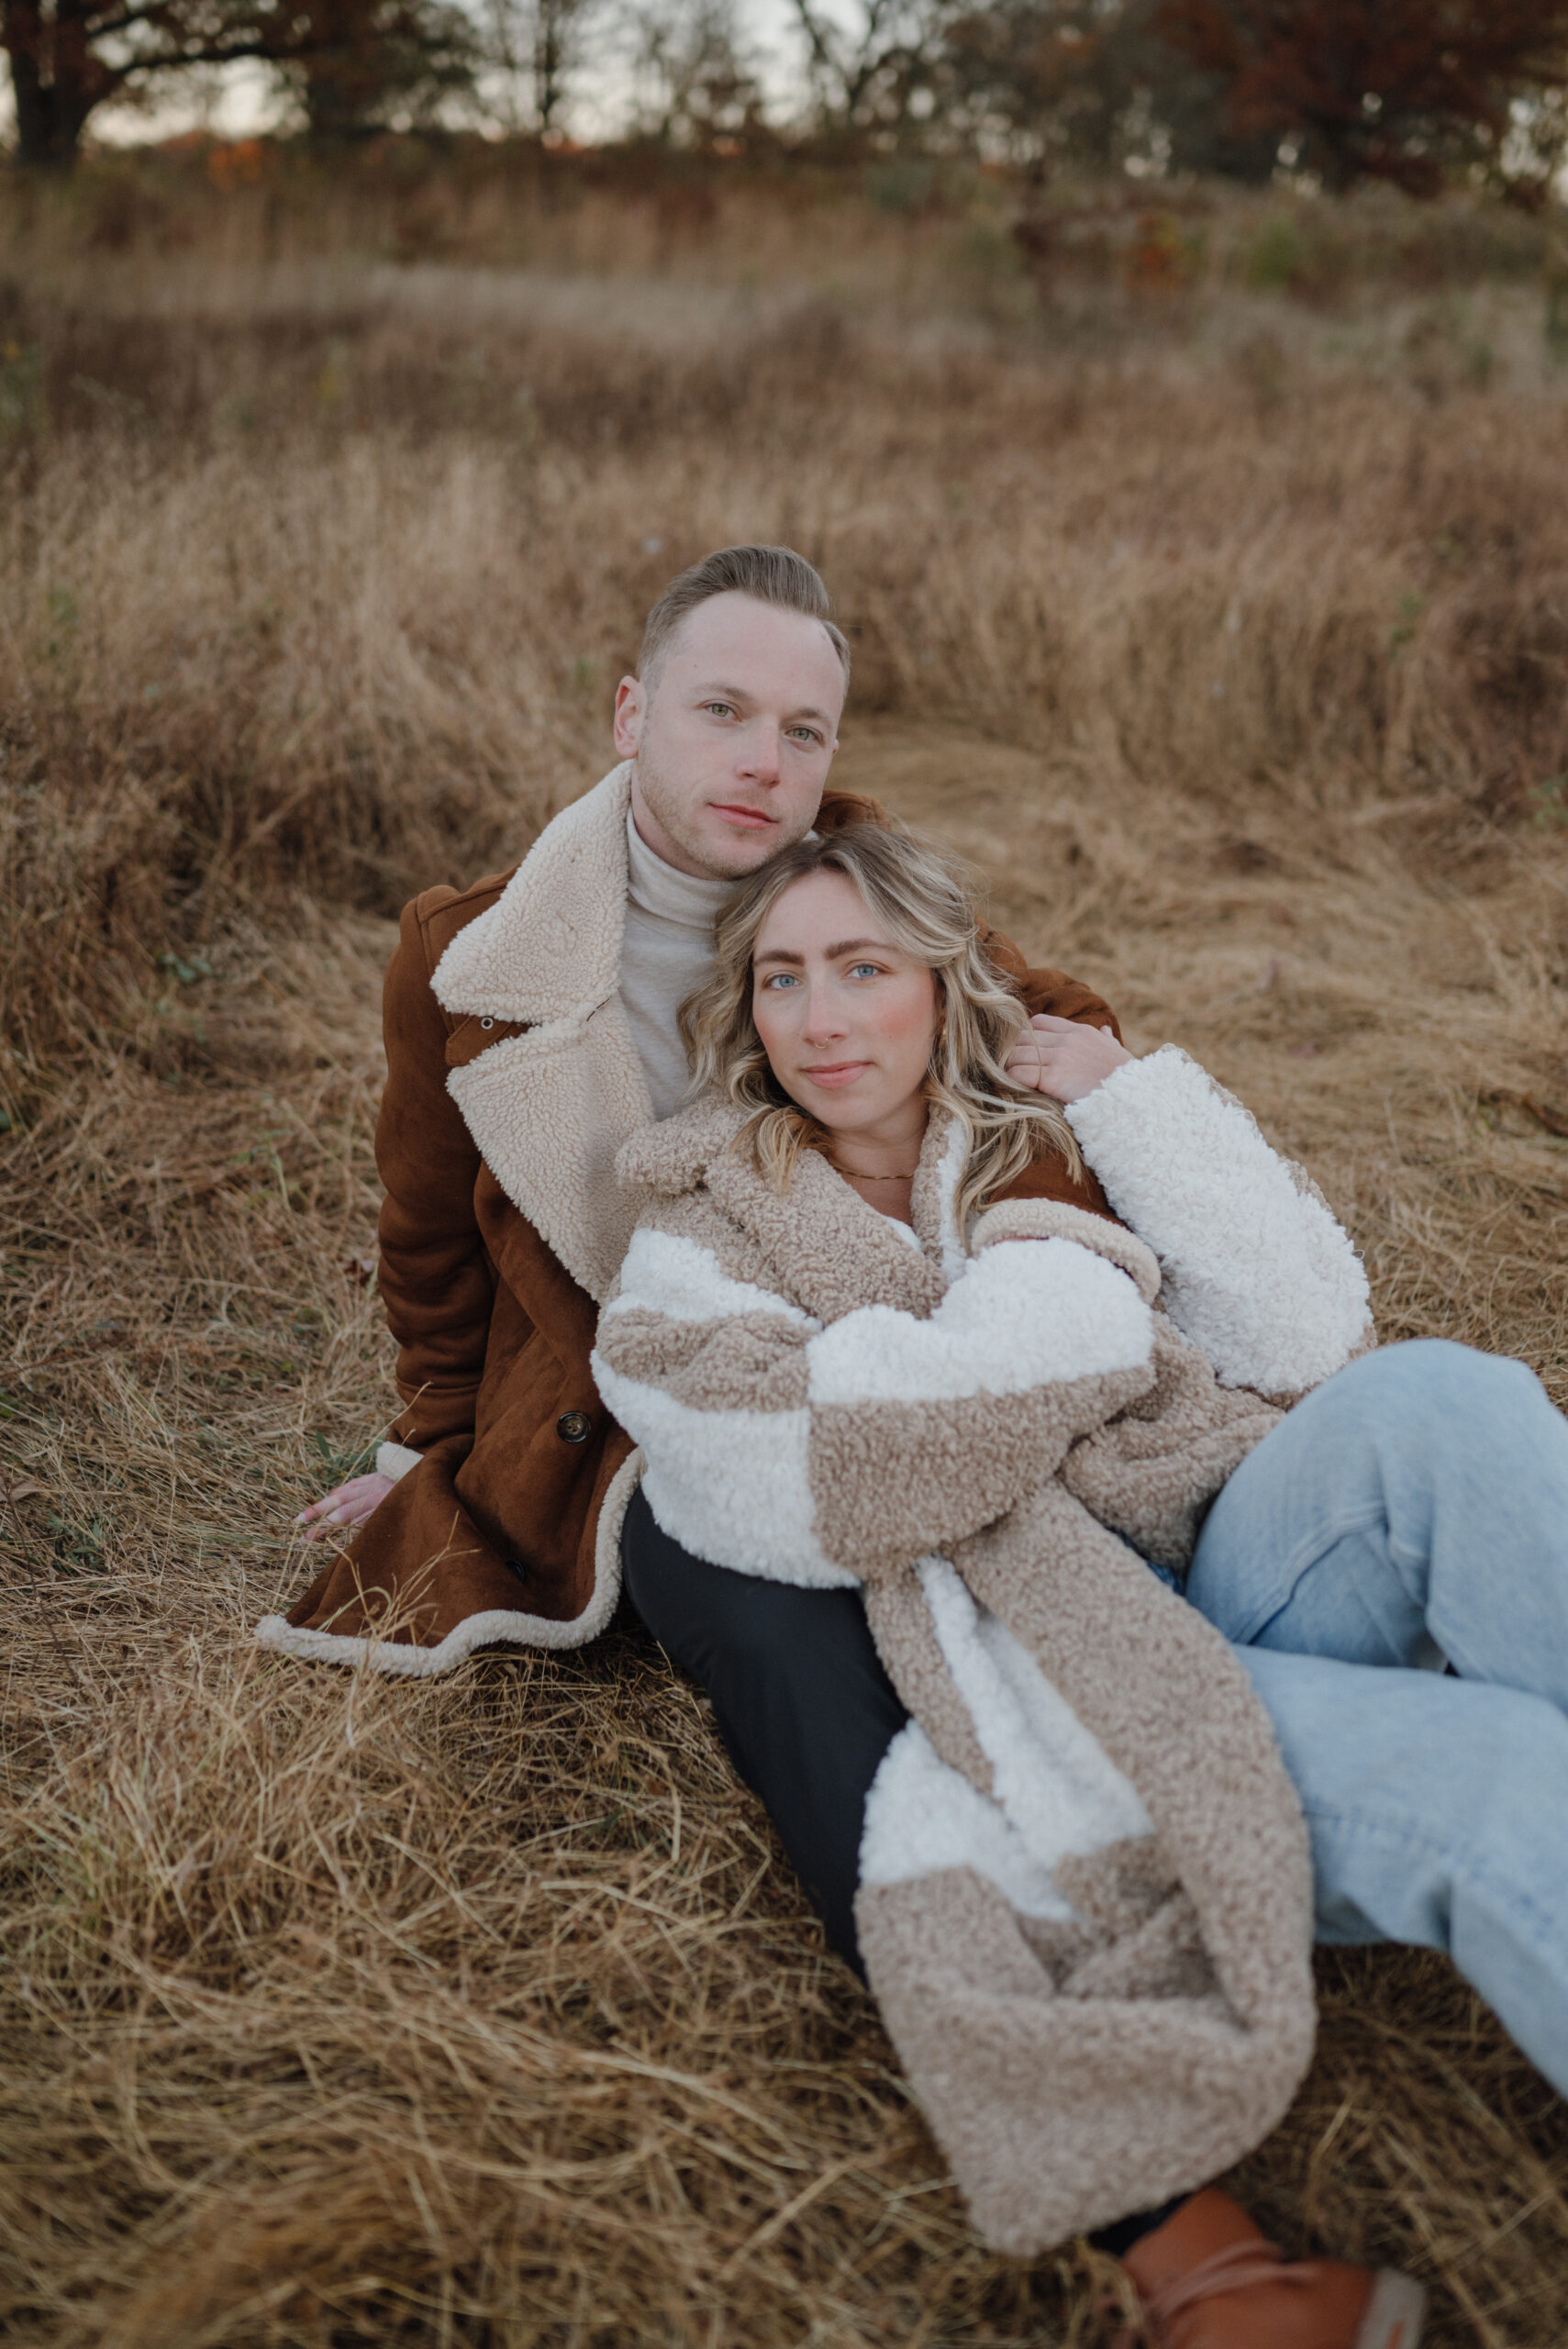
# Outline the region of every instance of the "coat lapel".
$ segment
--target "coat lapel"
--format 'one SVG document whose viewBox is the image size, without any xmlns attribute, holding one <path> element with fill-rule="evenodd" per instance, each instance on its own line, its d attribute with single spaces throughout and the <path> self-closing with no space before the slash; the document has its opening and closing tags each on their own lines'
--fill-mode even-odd
<svg viewBox="0 0 1568 2349">
<path fill-rule="evenodd" d="M 448 1086 L 482 1155 L 507 1196 L 588 1294 L 601 1299 L 623 1260 L 631 1231 L 630 1204 L 615 1184 L 614 1161 L 619 1148 L 653 1111 L 618 992 L 628 875 L 625 829 L 630 793 L 630 766 L 626 763 L 551 821 L 494 906 L 462 929 L 438 963 L 431 986 L 446 1012 L 524 1024 L 527 1032 L 498 1042 L 448 1075 Z"/>
<path fill-rule="evenodd" d="M 779 1195 L 746 1158 L 727 1149 L 715 1152 L 706 1168 L 706 1187 L 718 1205 L 756 1239 L 799 1305 L 827 1323 L 867 1304 L 879 1304 L 925 1317 L 938 1305 L 948 1283 L 937 1263 L 851 1189 L 815 1149 L 802 1152 L 786 1193 Z M 932 1151 L 936 1138 L 928 1134 L 926 1151 Z"/>
</svg>

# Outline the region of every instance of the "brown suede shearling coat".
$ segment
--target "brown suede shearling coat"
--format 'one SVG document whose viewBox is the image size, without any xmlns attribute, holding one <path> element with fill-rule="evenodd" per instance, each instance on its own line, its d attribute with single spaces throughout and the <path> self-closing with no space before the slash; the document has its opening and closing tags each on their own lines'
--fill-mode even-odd
<svg viewBox="0 0 1568 2349">
<path fill-rule="evenodd" d="M 384 994 L 387 1077 L 375 1142 L 385 1196 L 380 1219 L 380 1286 L 399 1353 L 396 1379 L 403 1408 L 381 1457 L 399 1475 L 393 1492 L 288 1610 L 258 1627 L 262 1643 L 298 1655 L 420 1675 L 448 1670 L 483 1646 L 583 1644 L 608 1624 L 619 1596 L 619 1531 L 641 1462 L 599 1397 L 589 1365 L 599 1308 L 630 1241 L 630 1209 L 615 1184 L 614 1159 L 651 1110 L 617 992 L 628 876 L 625 832 L 631 770 L 624 764 L 551 821 L 520 865 L 459 891 L 443 885 L 406 907 Z M 1030 970 L 1009 941 L 993 932 L 988 943 L 1029 1011 L 1117 1025 L 1102 998 L 1056 970 Z M 1099 1183 L 1052 1156 L 1038 1160 L 1007 1196 L 1054 1197 L 1108 1215 Z M 817 820 L 819 830 L 881 815 L 871 801 L 829 792 Z"/>
</svg>

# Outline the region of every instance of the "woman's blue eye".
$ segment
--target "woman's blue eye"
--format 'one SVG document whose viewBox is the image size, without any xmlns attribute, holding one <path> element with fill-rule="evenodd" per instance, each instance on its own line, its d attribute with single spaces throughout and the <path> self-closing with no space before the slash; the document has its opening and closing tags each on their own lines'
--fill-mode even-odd
<svg viewBox="0 0 1568 2349">
<path fill-rule="evenodd" d="M 850 975 L 868 974 L 873 976 L 879 974 L 878 966 L 868 963 L 862 963 L 851 966 Z"/>
</svg>

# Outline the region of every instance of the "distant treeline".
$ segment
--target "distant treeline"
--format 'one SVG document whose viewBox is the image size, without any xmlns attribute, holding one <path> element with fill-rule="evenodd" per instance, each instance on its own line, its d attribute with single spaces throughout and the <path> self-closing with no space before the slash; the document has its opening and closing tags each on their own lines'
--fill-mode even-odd
<svg viewBox="0 0 1568 2349">
<path fill-rule="evenodd" d="M 796 75 L 786 95 L 764 93 L 758 53 L 738 0 L 0 0 L 0 37 L 10 68 L 19 167 L 69 169 L 95 109 L 245 61 L 273 78 L 290 126 L 317 148 L 339 148 L 390 130 L 487 128 L 558 143 L 572 131 L 573 98 L 609 83 L 626 92 L 629 138 L 713 158 L 828 161 L 965 157 L 1011 164 L 1043 179 L 1062 169 L 1124 170 L 1136 178 L 1205 172 L 1258 184 L 1283 173 L 1337 191 L 1371 177 L 1426 197 L 1460 180 L 1534 207 L 1551 201 L 1568 150 L 1568 0 L 859 0 L 829 15 L 817 0 L 792 0 Z"/>
</svg>

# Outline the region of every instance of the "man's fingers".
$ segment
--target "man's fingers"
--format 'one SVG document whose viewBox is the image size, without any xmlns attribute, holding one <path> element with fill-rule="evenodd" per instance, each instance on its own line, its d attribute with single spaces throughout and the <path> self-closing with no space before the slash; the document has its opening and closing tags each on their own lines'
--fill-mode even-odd
<svg viewBox="0 0 1568 2349">
<path fill-rule="evenodd" d="M 361 1526 L 393 1488 L 393 1481 L 376 1473 L 349 1480 L 307 1506 L 294 1521 L 304 1528 L 306 1541 L 318 1540 L 333 1530 Z"/>
<path fill-rule="evenodd" d="M 359 1526 L 372 1511 L 364 1506 L 342 1506 L 328 1509 L 318 1502 L 308 1514 L 315 1520 L 308 1524 L 305 1538 L 308 1541 L 317 1541 L 335 1530 Z"/>
<path fill-rule="evenodd" d="M 327 1525 L 358 1521 L 354 1506 L 361 1497 L 356 1490 L 357 1479 L 331 1490 L 306 1507 L 295 1519 L 296 1524 L 313 1526 L 317 1531 L 324 1531 Z"/>
</svg>

